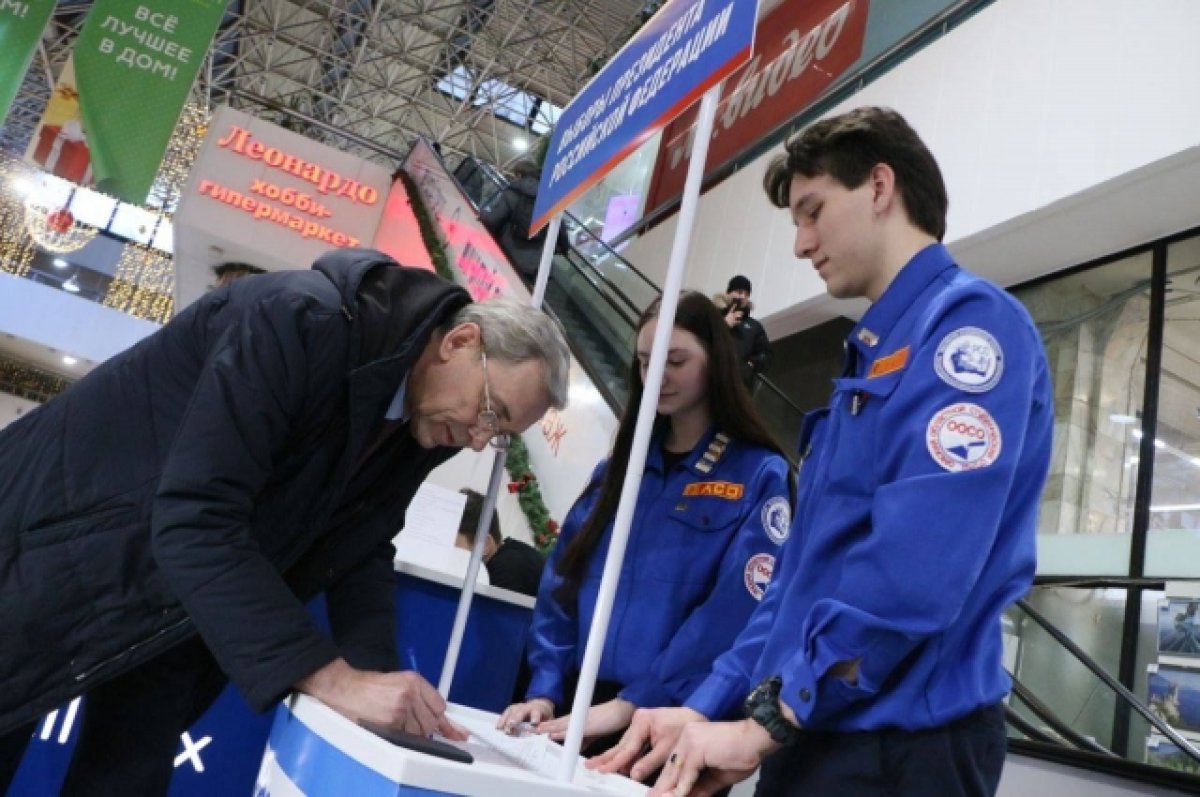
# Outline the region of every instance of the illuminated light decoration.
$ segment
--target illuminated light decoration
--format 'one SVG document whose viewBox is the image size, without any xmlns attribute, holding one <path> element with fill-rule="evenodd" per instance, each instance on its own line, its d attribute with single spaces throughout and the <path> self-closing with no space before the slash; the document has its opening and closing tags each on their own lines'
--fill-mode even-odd
<svg viewBox="0 0 1200 797">
<path fill-rule="evenodd" d="M 28 273 L 36 250 L 32 242 L 24 232 L 24 199 L 33 183 L 32 170 L 22 162 L 0 150 L 0 270 L 21 277 Z"/>
<path fill-rule="evenodd" d="M 57 395 L 70 386 L 72 381 L 61 375 L 38 369 L 17 361 L 0 356 L 0 393 L 5 393 L 39 403 L 44 402 Z"/>
<path fill-rule="evenodd" d="M 172 258 L 156 249 L 138 244 L 126 244 L 117 266 L 116 273 L 102 302 L 104 306 L 119 310 L 135 317 L 161 324 L 166 323 L 174 313 L 173 295 L 175 276 Z"/>
<path fill-rule="evenodd" d="M 198 155 L 208 130 L 210 114 L 204 107 L 189 102 L 184 108 L 160 165 L 158 174 L 146 204 L 153 208 L 161 208 L 167 215 L 174 212 L 195 160 Z"/>
<path fill-rule="evenodd" d="M 53 252 L 73 251 L 91 240 L 100 231 L 81 223 L 65 208 L 39 203 L 30 193 L 36 183 L 33 170 L 22 161 L 0 151 L 0 270 L 21 277 L 27 275 L 39 245 Z M 103 304 L 144 319 L 164 324 L 173 313 L 174 268 L 172 258 L 160 251 L 131 243 L 125 247 Z M 190 104 L 185 107 L 163 159 L 149 202 L 164 215 L 158 226 L 168 224 L 208 128 L 209 112 L 199 105 Z M 44 395 L 57 386 L 29 391 Z"/>
<path fill-rule="evenodd" d="M 36 197 L 31 197 L 25 201 L 24 225 L 25 231 L 43 250 L 56 253 L 64 253 L 76 251 L 91 241 L 99 232 L 97 228 L 83 224 L 65 208 L 49 208 Z"/>
</svg>

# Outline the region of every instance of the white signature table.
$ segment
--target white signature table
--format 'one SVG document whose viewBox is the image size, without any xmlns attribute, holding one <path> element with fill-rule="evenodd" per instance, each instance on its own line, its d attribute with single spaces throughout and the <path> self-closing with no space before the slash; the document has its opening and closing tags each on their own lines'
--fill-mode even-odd
<svg viewBox="0 0 1200 797">
<path fill-rule="evenodd" d="M 340 795 L 355 797 L 438 797 L 445 795 L 480 797 L 515 795 L 522 797 L 562 797 L 566 795 L 630 797 L 643 797 L 649 789 L 624 777 L 591 772 L 578 764 L 573 784 L 557 782 L 554 777 L 563 750 L 544 736 L 509 737 L 494 729 L 497 715 L 453 704 L 447 715 L 472 732 L 469 741 L 450 743 L 471 753 L 475 762 L 468 764 L 401 748 L 352 723 L 318 701 L 300 694 L 283 703 L 277 710 L 255 790 L 255 797 L 320 797 Z"/>
</svg>

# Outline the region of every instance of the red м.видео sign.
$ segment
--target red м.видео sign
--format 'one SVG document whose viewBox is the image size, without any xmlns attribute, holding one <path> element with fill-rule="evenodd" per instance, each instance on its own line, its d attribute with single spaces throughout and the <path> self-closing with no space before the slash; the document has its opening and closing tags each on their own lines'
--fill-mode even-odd
<svg viewBox="0 0 1200 797">
<path fill-rule="evenodd" d="M 725 79 L 705 168 L 706 175 L 733 159 L 796 116 L 860 58 L 862 51 L 870 0 L 786 0 L 757 24 L 755 54 L 751 62 Z M 646 204 L 646 215 L 682 193 L 691 151 L 698 106 L 691 107 L 665 128 Z"/>
</svg>

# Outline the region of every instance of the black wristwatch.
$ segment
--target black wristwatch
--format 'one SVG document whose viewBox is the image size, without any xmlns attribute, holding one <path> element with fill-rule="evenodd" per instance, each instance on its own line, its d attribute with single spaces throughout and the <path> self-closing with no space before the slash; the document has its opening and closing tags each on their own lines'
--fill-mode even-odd
<svg viewBox="0 0 1200 797">
<path fill-rule="evenodd" d="M 749 694 L 744 703 L 744 711 L 747 717 L 752 719 L 766 729 L 773 741 L 780 744 L 789 745 L 798 741 L 800 737 L 800 729 L 787 720 L 783 715 L 779 703 L 782 681 L 778 675 L 762 680 Z"/>
</svg>

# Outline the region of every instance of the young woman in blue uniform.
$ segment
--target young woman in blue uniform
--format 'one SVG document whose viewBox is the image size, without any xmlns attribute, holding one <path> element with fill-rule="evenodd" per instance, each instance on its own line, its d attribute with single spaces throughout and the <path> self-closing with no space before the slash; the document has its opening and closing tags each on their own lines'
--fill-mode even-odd
<svg viewBox="0 0 1200 797">
<path fill-rule="evenodd" d="M 775 556 L 790 527 L 792 476 L 789 463 L 758 414 L 740 380 L 734 342 L 713 303 L 700 293 L 687 293 L 680 299 L 662 384 L 652 436 L 584 740 L 595 740 L 625 729 L 636 707 L 679 706 L 709 673 L 712 661 L 729 647 L 761 599 L 773 570 Z M 535 608 L 528 656 L 533 676 L 524 701 L 510 706 L 499 719 L 502 729 L 526 721 L 554 737 L 564 737 L 568 718 L 551 719 L 571 705 L 593 613 L 629 455 L 658 313 L 657 303 L 640 319 L 630 395 L 609 460 L 602 462 L 564 522 L 562 535 L 545 569 Z"/>
</svg>

